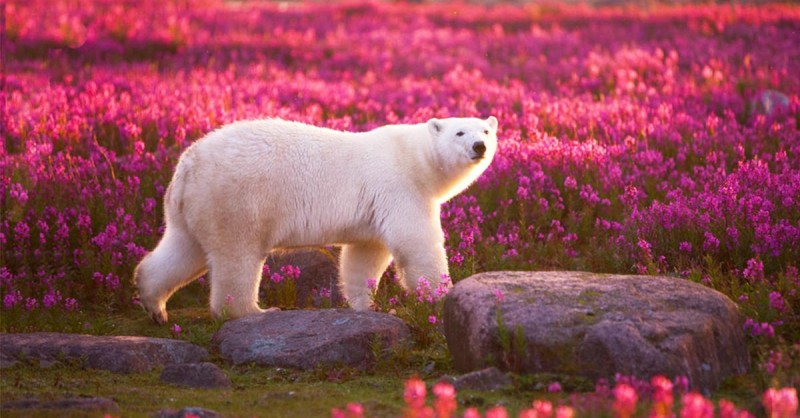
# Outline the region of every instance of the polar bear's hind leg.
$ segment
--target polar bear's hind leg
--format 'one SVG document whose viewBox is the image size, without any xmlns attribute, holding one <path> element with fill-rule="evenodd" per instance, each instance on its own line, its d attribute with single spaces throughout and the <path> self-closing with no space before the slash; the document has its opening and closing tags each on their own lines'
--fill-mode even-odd
<svg viewBox="0 0 800 418">
<path fill-rule="evenodd" d="M 258 305 L 258 292 L 265 260 L 257 256 L 247 255 L 245 251 L 221 251 L 209 253 L 210 280 L 211 284 L 210 302 L 212 315 L 217 318 L 235 319 L 264 312 Z"/>
<path fill-rule="evenodd" d="M 198 278 L 207 271 L 205 256 L 201 247 L 191 234 L 180 226 L 168 224 L 165 234 L 158 246 L 141 261 L 134 273 L 134 280 L 138 288 L 141 303 L 154 321 L 160 324 L 165 324 L 168 318 L 166 310 L 166 302 L 173 293 L 187 284 Z"/>
</svg>

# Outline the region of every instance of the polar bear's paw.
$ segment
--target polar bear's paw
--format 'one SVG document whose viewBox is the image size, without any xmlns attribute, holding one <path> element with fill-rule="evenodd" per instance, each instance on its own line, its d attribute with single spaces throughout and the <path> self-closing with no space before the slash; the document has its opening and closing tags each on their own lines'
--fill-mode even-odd
<svg viewBox="0 0 800 418">
<path fill-rule="evenodd" d="M 372 300 L 371 296 L 367 295 L 360 295 L 354 297 L 348 298 L 348 303 L 351 308 L 358 311 L 366 311 L 370 309 L 372 304 Z"/>
<path fill-rule="evenodd" d="M 212 314 L 214 318 L 226 320 L 232 319 L 236 319 L 268 312 L 272 311 L 260 308 L 256 303 L 249 306 L 238 306 L 230 304 L 227 304 L 220 308 L 212 306 Z"/>
</svg>

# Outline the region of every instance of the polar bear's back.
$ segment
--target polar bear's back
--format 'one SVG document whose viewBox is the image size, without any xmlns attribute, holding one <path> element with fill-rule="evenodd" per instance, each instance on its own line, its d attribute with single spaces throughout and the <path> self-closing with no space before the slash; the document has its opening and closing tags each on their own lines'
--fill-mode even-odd
<svg viewBox="0 0 800 418">
<path fill-rule="evenodd" d="M 410 190 L 408 168 L 402 166 L 410 159 L 408 141 L 416 135 L 408 135 L 408 130 L 419 129 L 413 125 L 402 125 L 361 133 L 344 132 L 276 119 L 235 122 L 212 132 L 192 145 L 181 158 L 173 180 L 183 184 L 179 201 L 187 205 L 187 222 L 195 228 L 212 229 L 230 227 L 232 217 L 246 217 L 250 221 L 238 223 L 252 226 L 254 231 L 269 229 L 274 232 L 272 246 L 312 245 L 317 241 L 340 242 L 344 239 L 369 239 L 379 232 L 359 223 L 371 217 L 360 212 L 374 210 L 363 203 L 391 199 L 396 190 Z M 357 231 L 365 236 L 343 236 L 343 231 Z M 305 231 L 313 231 L 314 238 L 306 240 Z M 281 219 L 280 225 L 270 225 L 272 219 Z M 211 211 L 204 207 L 212 202 L 215 208 Z"/>
<path fill-rule="evenodd" d="M 229 185 L 237 183 L 237 179 L 243 180 L 258 177 L 263 181 L 268 181 L 275 175 L 284 181 L 308 183 L 306 177 L 314 177 L 340 170 L 339 163 L 342 159 L 352 159 L 355 150 L 368 144 L 355 144 L 364 141 L 359 139 L 360 134 L 343 132 L 292 122 L 274 119 L 235 122 L 215 130 L 196 142 L 184 155 L 181 162 L 191 164 L 197 175 L 212 177 Z M 322 159 L 329 159 L 333 154 L 340 157 L 321 165 Z M 346 175 L 345 171 L 336 176 Z"/>
</svg>

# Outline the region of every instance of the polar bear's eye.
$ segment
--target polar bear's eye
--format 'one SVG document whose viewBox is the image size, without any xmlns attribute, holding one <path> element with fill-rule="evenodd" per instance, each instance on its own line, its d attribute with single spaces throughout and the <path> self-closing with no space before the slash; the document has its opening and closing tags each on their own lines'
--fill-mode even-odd
<svg viewBox="0 0 800 418">
<path fill-rule="evenodd" d="M 459 137 L 464 135 L 464 132 L 462 131 L 460 131 L 455 135 L 459 136 Z"/>
<path fill-rule="evenodd" d="M 488 130 L 484 130 L 483 132 L 486 136 L 487 134 L 488 136 L 489 132 Z"/>
</svg>

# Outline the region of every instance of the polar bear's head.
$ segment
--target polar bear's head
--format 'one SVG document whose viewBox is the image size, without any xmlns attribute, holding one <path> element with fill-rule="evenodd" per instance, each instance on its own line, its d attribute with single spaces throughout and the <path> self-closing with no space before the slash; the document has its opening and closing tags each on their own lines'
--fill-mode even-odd
<svg viewBox="0 0 800 418">
<path fill-rule="evenodd" d="M 434 156 L 438 170 L 447 177 L 448 183 L 441 197 L 441 201 L 447 200 L 467 187 L 489 166 L 497 149 L 497 133 L 498 121 L 493 115 L 484 120 L 477 118 L 465 118 L 431 119 L 426 123 L 433 142 Z"/>
</svg>

